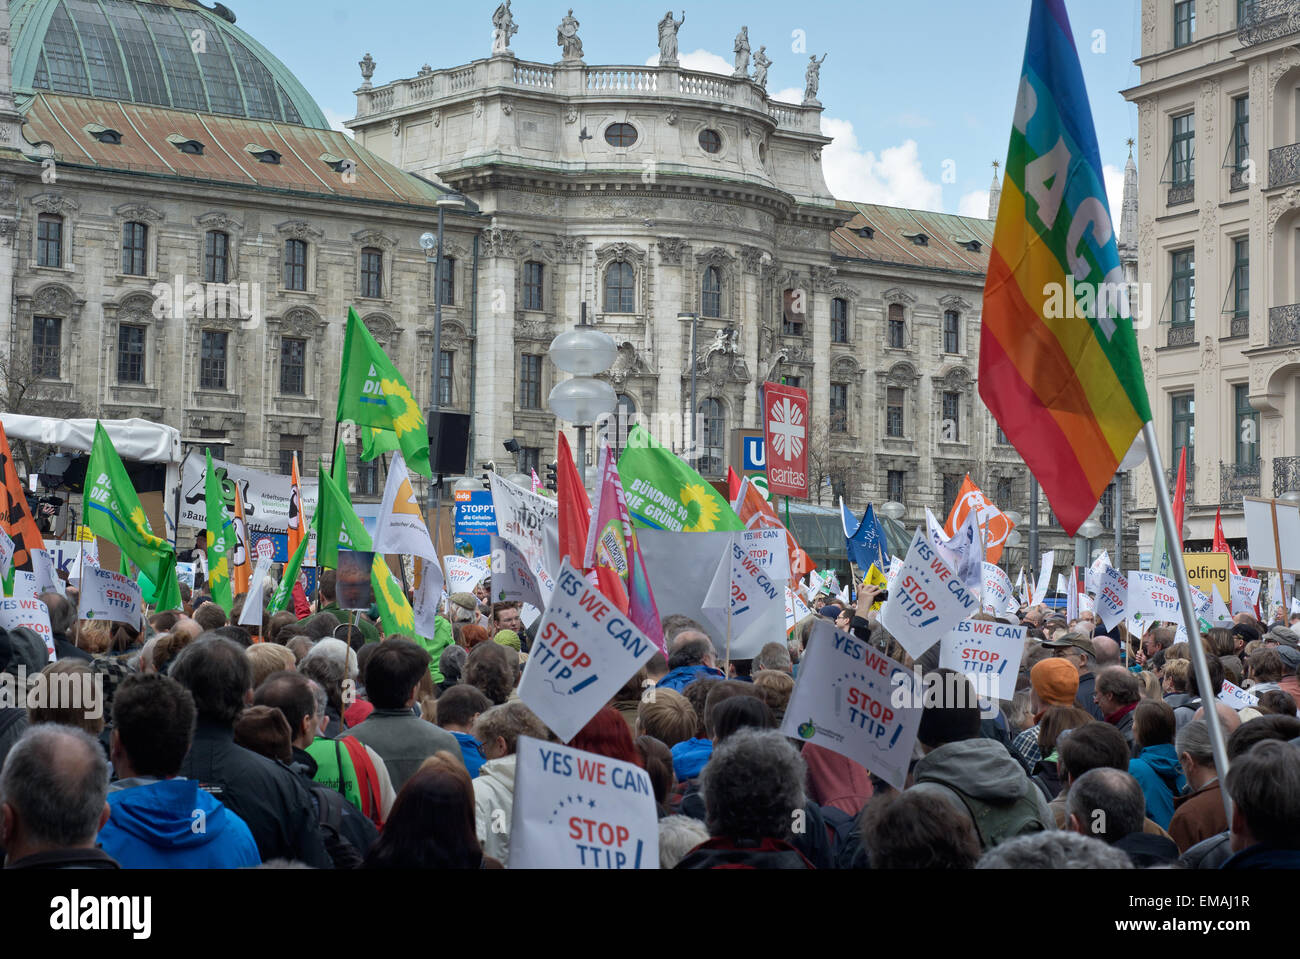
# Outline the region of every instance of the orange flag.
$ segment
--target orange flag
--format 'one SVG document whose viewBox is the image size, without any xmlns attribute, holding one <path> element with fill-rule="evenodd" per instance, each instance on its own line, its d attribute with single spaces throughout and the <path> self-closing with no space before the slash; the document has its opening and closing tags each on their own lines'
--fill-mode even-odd
<svg viewBox="0 0 1300 959">
<path fill-rule="evenodd" d="M 999 561 L 1004 544 L 1013 526 L 1000 509 L 989 501 L 967 474 L 959 491 L 945 525 L 945 533 L 951 538 L 965 521 L 970 510 L 975 508 L 977 521 L 984 538 L 984 555 L 987 562 L 995 564 Z"/>
<path fill-rule="evenodd" d="M 0 526 L 15 544 L 11 567 L 29 571 L 33 570 L 31 550 L 46 548 L 27 501 L 25 491 L 15 466 L 7 437 L 0 425 L 0 477 L 3 483 L 3 512 L 0 516 Z"/>
<path fill-rule="evenodd" d="M 298 462 L 295 450 L 293 454 L 291 478 L 291 491 L 289 503 L 289 514 L 287 530 L 287 556 L 292 556 L 297 549 L 304 535 L 302 513 L 302 503 Z"/>
<path fill-rule="evenodd" d="M 797 583 L 815 567 L 808 553 L 802 549 L 759 489 L 743 478 L 739 498 L 731 504 L 746 529 L 767 528 L 784 529 L 786 533 L 792 584 Z"/>
<path fill-rule="evenodd" d="M 236 542 L 232 565 L 231 579 L 232 585 L 232 596 L 237 596 L 242 593 L 247 593 L 251 577 L 249 542 L 246 522 L 238 483 L 235 483 L 235 498 L 234 523 Z"/>
</svg>

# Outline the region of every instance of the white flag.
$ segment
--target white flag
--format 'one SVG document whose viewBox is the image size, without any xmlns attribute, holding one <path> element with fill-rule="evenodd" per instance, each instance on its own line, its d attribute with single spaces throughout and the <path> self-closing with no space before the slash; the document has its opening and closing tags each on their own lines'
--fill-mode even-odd
<svg viewBox="0 0 1300 959">
<path fill-rule="evenodd" d="M 374 552 L 388 554 L 410 554 L 435 562 L 438 558 L 409 478 L 408 472 L 401 454 L 394 454 L 390 465 L 374 538 Z"/>
<path fill-rule="evenodd" d="M 1036 604 L 1044 602 L 1049 584 L 1050 575 L 1054 565 L 1055 557 L 1055 550 L 1050 550 L 1042 554 L 1040 572 L 1034 589 L 1033 600 Z"/>
<path fill-rule="evenodd" d="M 418 636 L 435 637 L 437 612 L 444 592 L 444 580 L 442 568 L 436 561 L 424 560 L 420 566 L 420 581 L 414 593 L 413 611 L 414 615 L 414 627 Z"/>
<path fill-rule="evenodd" d="M 263 585 L 272 564 L 272 555 L 260 555 L 250 581 L 247 595 L 237 625 L 253 625 L 261 627 L 263 616 L 263 598 L 264 594 Z"/>
</svg>

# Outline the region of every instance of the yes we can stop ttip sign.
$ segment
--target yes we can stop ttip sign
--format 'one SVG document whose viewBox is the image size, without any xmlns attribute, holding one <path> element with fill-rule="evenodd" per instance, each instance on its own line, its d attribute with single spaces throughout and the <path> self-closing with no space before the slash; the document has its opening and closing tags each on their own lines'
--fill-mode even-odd
<svg viewBox="0 0 1300 959">
<path fill-rule="evenodd" d="M 804 389 L 767 382 L 764 386 L 763 423 L 769 492 L 773 496 L 783 495 L 806 499 L 808 492 L 808 473 L 807 462 L 809 435 L 808 396 Z"/>
</svg>

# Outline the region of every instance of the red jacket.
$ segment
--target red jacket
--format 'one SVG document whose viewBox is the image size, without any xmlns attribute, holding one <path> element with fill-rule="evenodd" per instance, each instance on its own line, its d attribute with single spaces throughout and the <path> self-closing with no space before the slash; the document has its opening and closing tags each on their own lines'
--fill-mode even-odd
<svg viewBox="0 0 1300 959">
<path fill-rule="evenodd" d="M 293 610 L 297 618 L 301 620 L 311 615 L 311 607 L 301 583 L 295 583 L 291 594 L 294 608 Z"/>
<path fill-rule="evenodd" d="M 808 791 L 810 799 L 820 805 L 834 807 L 852 816 L 856 816 L 872 796 L 873 790 L 869 771 L 853 760 L 811 743 L 805 743 L 802 752 L 808 774 Z"/>
</svg>

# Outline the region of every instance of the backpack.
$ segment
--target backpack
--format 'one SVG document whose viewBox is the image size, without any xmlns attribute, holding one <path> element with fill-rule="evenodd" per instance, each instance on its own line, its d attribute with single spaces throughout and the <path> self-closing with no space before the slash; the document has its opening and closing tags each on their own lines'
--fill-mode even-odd
<svg viewBox="0 0 1300 959">
<path fill-rule="evenodd" d="M 1037 799 L 1040 793 L 1039 787 L 1028 781 L 1018 797 L 1010 804 L 995 804 L 972 797 L 950 784 L 933 781 L 958 797 L 970 816 L 980 841 L 981 850 L 985 852 L 1009 839 L 1055 828 L 1055 822 L 1045 822 L 1041 816 Z"/>
</svg>

